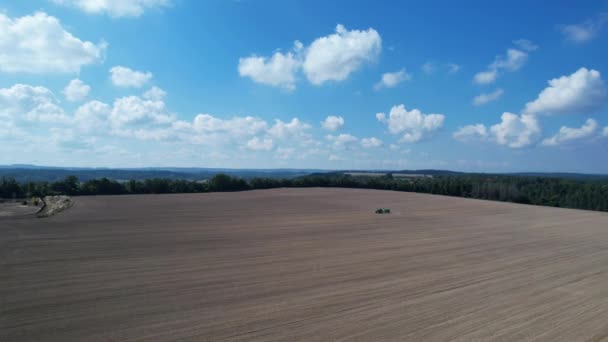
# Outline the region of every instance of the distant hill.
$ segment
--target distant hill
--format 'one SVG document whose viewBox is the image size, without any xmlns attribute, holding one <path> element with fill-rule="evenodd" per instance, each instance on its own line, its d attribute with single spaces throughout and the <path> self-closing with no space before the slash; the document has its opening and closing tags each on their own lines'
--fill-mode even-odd
<svg viewBox="0 0 608 342">
<path fill-rule="evenodd" d="M 422 169 L 420 170 L 350 170 L 332 171 L 328 173 L 333 174 L 354 174 L 363 175 L 368 174 L 372 175 L 385 174 L 391 173 L 391 174 L 414 175 L 438 176 L 459 175 L 464 175 L 469 173 L 446 170 L 426 169 Z"/>
<path fill-rule="evenodd" d="M 20 182 L 35 181 L 47 181 L 51 182 L 63 179 L 68 176 L 73 175 L 84 181 L 103 177 L 116 180 L 142 180 L 156 178 L 199 180 L 207 179 L 218 173 L 224 173 L 236 177 L 249 179 L 254 177 L 277 178 L 293 178 L 310 175 L 335 175 L 353 173 L 360 175 L 370 174 L 370 176 L 386 173 L 411 175 L 423 175 L 436 177 L 441 176 L 478 175 L 483 173 L 471 173 L 446 170 L 429 169 L 413 170 L 338 170 L 304 169 L 241 169 L 219 168 L 175 167 L 116 168 L 94 168 L 41 166 L 25 164 L 16 164 L 14 165 L 0 165 L 0 177 L 11 177 Z M 524 172 L 516 173 L 485 173 L 489 175 L 500 175 L 530 177 L 542 177 L 584 180 L 608 180 L 608 175 L 596 174 L 568 173 Z"/>
<path fill-rule="evenodd" d="M 532 172 L 522 172 L 518 173 L 509 173 L 508 175 L 520 176 L 537 177 L 561 178 L 564 179 L 589 180 L 604 180 L 608 179 L 608 175 L 604 174 L 593 174 L 571 173 L 554 173 Z"/>
<path fill-rule="evenodd" d="M 390 174 L 423 175 L 436 177 L 438 176 L 481 175 L 498 176 L 502 175 L 507 176 L 536 177 L 556 178 L 578 180 L 608 180 L 608 174 L 594 174 L 572 173 L 562 173 L 558 172 L 554 173 L 542 172 L 528 172 L 506 173 L 489 173 L 467 172 L 463 172 L 447 170 L 427 169 L 421 169 L 419 170 L 352 170 L 332 171 L 324 173 L 316 173 L 313 175 L 323 175 L 355 174 L 361 176 L 368 174 L 371 176 L 377 176 L 381 174 Z"/>
<path fill-rule="evenodd" d="M 293 178 L 310 174 L 314 172 L 322 172 L 322 170 L 278 169 L 265 169 L 261 170 L 243 169 L 179 168 L 155 168 L 155 167 L 136 169 L 87 168 L 72 168 L 52 167 L 29 165 L 6 165 L 0 167 L 0 177 L 8 177 L 15 178 L 18 182 L 39 181 L 47 181 L 51 182 L 63 179 L 68 176 L 76 176 L 82 181 L 86 181 L 91 179 L 106 178 L 117 180 L 141 180 L 157 178 L 194 180 L 202 180 L 207 179 L 218 173 L 224 173 L 232 176 L 244 178 L 262 177 L 271 178 Z"/>
</svg>

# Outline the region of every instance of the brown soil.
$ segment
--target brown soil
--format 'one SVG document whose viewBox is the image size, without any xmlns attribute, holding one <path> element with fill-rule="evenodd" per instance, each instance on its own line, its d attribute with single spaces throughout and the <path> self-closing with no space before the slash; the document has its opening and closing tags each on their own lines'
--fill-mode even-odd
<svg viewBox="0 0 608 342">
<path fill-rule="evenodd" d="M 319 341 L 342 340 L 369 341 L 596 341 L 608 338 L 608 215 L 604 213 L 528 206 L 408 193 L 347 189 L 284 189 L 248 192 L 181 195 L 80 197 L 72 209 L 43 220 L 32 218 L 0 218 L 0 341 L 105 341 L 112 340 L 279 341 Z M 375 208 L 391 208 L 391 214 L 375 215 Z"/>
</svg>

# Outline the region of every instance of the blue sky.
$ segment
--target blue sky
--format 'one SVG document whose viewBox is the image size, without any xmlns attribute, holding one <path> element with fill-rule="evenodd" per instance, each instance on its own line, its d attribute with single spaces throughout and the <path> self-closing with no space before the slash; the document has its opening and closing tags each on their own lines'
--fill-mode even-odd
<svg viewBox="0 0 608 342">
<path fill-rule="evenodd" d="M 401 169 L 436 168 L 469 171 L 503 172 L 516 171 L 560 171 L 608 173 L 608 93 L 605 82 L 608 72 L 608 1 L 531 2 L 519 1 L 489 5 L 484 1 L 468 1 L 458 5 L 450 1 L 415 3 L 332 1 L 43 0 L 3 2 L 0 11 L 0 164 L 26 163 L 46 165 L 112 167 L 177 166 L 258 168 Z"/>
</svg>

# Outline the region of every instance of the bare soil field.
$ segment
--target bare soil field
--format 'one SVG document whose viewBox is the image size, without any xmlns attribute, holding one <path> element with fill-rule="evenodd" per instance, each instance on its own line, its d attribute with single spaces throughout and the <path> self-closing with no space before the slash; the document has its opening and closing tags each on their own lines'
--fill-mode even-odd
<svg viewBox="0 0 608 342">
<path fill-rule="evenodd" d="M 350 189 L 279 189 L 233 193 L 174 195 L 78 197 L 72 208 L 48 219 L 28 217 L 0 218 L 0 341 L 114 341 L 119 340 L 278 341 L 608 341 L 608 215 L 604 213 L 520 205 L 398 192 Z M 373 214 L 378 207 L 391 208 L 391 214 Z"/>
</svg>

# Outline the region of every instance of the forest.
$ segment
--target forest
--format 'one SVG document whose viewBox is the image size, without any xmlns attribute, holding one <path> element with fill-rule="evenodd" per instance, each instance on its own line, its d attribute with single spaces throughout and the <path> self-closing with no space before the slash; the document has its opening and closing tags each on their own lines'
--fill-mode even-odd
<svg viewBox="0 0 608 342">
<path fill-rule="evenodd" d="M 257 177 L 246 179 L 223 174 L 218 174 L 206 180 L 198 181 L 162 178 L 121 181 L 104 178 L 81 181 L 74 175 L 55 182 L 19 182 L 13 178 L 7 177 L 0 178 L 0 198 L 13 199 L 36 197 L 57 194 L 64 194 L 73 196 L 86 195 L 160 194 L 175 193 L 192 193 L 234 191 L 288 187 L 332 187 L 376 189 L 423 193 L 499 201 L 548 206 L 603 211 L 608 211 L 608 181 L 604 179 L 598 180 L 583 180 L 549 177 L 479 174 L 462 174 L 408 179 L 393 177 L 390 173 L 381 177 L 353 176 L 337 173 L 308 175 L 289 179 L 267 178 Z"/>
</svg>

